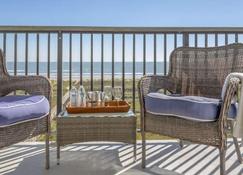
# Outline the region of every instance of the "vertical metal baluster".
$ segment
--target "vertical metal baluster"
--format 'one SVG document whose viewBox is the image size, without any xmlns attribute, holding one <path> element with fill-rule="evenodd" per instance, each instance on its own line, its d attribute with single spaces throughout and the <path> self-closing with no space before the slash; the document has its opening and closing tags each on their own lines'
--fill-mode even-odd
<svg viewBox="0 0 243 175">
<path fill-rule="evenodd" d="M 114 87 L 114 58 L 115 60 L 114 55 L 114 33 L 112 33 L 112 87 Z"/>
<path fill-rule="evenodd" d="M 225 33 L 225 45 L 228 45 L 228 33 Z"/>
<path fill-rule="evenodd" d="M 5 59 L 3 60 L 5 65 L 7 66 L 6 61 L 7 63 L 6 58 L 6 32 L 4 32 L 3 35 L 3 48 L 2 52 L 3 50 L 3 55 Z"/>
<path fill-rule="evenodd" d="M 3 48 L 4 56 L 6 57 L 6 33 L 4 31 L 3 36 Z M 6 59 L 7 58 L 5 58 L 5 59 Z"/>
<path fill-rule="evenodd" d="M 60 30 L 58 33 L 57 43 L 58 41 L 57 46 L 57 58 L 58 56 L 57 65 L 57 116 L 62 110 L 62 33 Z"/>
<path fill-rule="evenodd" d="M 156 50 L 157 46 L 157 36 L 158 35 L 154 34 L 154 75 L 156 75 L 157 71 L 156 67 L 158 66 L 156 66 L 157 58 Z"/>
<path fill-rule="evenodd" d="M 175 32 L 174 37 L 174 49 L 177 48 L 177 34 Z"/>
<path fill-rule="evenodd" d="M 104 35 L 102 32 L 101 37 L 101 91 L 105 90 L 104 89 Z"/>
<path fill-rule="evenodd" d="M 218 44 L 218 33 L 216 33 L 215 36 L 215 45 L 217 48 Z"/>
<path fill-rule="evenodd" d="M 91 33 L 91 83 L 90 81 L 91 85 L 91 91 L 93 91 L 93 33 Z"/>
<path fill-rule="evenodd" d="M 29 75 L 28 74 L 28 34 L 26 31 L 25 36 L 25 76 Z M 27 95 L 27 92 L 25 92 L 25 95 Z"/>
<path fill-rule="evenodd" d="M 80 33 L 80 85 L 84 84 L 83 83 L 82 80 L 83 82 L 82 74 L 83 68 L 83 64 L 82 53 L 83 55 L 82 50 L 82 33 Z"/>
<path fill-rule="evenodd" d="M 194 40 L 194 47 L 197 48 L 198 46 L 198 33 L 195 33 L 194 36 L 195 37 Z M 198 54 L 199 53 L 195 52 L 195 59 L 196 57 L 195 62 L 195 67 L 197 68 L 199 66 L 198 61 Z M 198 69 L 195 69 L 195 73 L 198 77 Z M 196 82 L 199 80 L 195 79 Z M 181 142 L 182 144 L 182 140 L 180 140 Z"/>
<path fill-rule="evenodd" d="M 16 77 L 17 73 L 17 33 L 15 33 L 14 36 L 14 74 Z M 16 91 L 14 91 L 14 95 L 16 95 Z"/>
<path fill-rule="evenodd" d="M 205 46 L 207 49 L 208 45 L 208 34 L 206 32 L 205 37 Z"/>
<path fill-rule="evenodd" d="M 183 47 L 188 47 L 189 45 L 189 33 L 183 33 Z"/>
<path fill-rule="evenodd" d="M 164 75 L 168 74 L 167 73 L 167 36 L 168 35 L 164 34 Z"/>
<path fill-rule="evenodd" d="M 17 33 L 15 33 L 14 38 L 14 75 L 17 75 Z"/>
<path fill-rule="evenodd" d="M 36 50 L 37 48 L 36 56 L 37 60 L 36 69 L 36 74 L 39 75 L 39 33 L 37 33 L 37 41 Z"/>
<path fill-rule="evenodd" d="M 146 35 L 144 32 L 143 37 L 143 74 L 145 77 L 146 73 Z"/>
<path fill-rule="evenodd" d="M 50 78 L 50 33 L 48 33 L 48 43 L 47 47 L 48 49 L 47 62 L 47 77 Z"/>
<path fill-rule="evenodd" d="M 72 85 L 72 33 L 70 33 L 69 36 L 69 89 L 71 89 Z"/>
<path fill-rule="evenodd" d="M 28 75 L 28 33 L 26 33 L 25 36 L 25 75 Z"/>
<path fill-rule="evenodd" d="M 134 42 L 136 42 L 135 38 L 135 34 L 133 34 L 133 91 L 132 95 L 133 101 L 132 99 L 133 105 L 133 110 L 135 114 L 135 60 L 136 62 L 135 57 L 136 59 L 135 51 L 136 53 L 135 47 L 136 43 Z"/>
<path fill-rule="evenodd" d="M 3 35 L 3 55 L 5 59 L 4 60 L 3 59 L 5 66 L 7 66 L 6 61 L 7 63 L 6 58 L 6 32 L 4 32 Z"/>
<path fill-rule="evenodd" d="M 235 43 L 238 43 L 238 33 L 235 33 Z"/>
<path fill-rule="evenodd" d="M 122 96 L 123 101 L 125 98 L 125 35 L 123 32 L 122 37 L 122 91 L 123 89 Z"/>
</svg>

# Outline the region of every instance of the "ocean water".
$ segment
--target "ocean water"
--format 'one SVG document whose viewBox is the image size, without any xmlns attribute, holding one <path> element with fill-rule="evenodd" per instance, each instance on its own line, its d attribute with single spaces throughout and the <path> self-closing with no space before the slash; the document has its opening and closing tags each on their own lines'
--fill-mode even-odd
<svg viewBox="0 0 243 175">
<path fill-rule="evenodd" d="M 72 77 L 79 77 L 80 75 L 80 62 L 72 62 Z M 89 62 L 83 62 L 82 67 L 82 72 L 83 76 L 90 76 L 91 68 L 91 63 Z M 122 62 L 115 62 L 114 65 L 114 72 L 115 76 L 122 76 Z M 98 77 L 101 73 L 101 62 L 94 62 L 93 65 L 93 75 Z M 133 74 L 133 63 L 131 62 L 125 62 L 125 75 L 128 76 Z M 143 74 L 143 62 L 136 62 L 135 65 L 135 75 L 138 76 Z M 28 62 L 28 74 L 36 74 L 37 66 L 36 62 Z M 112 63 L 110 62 L 104 62 L 104 75 L 111 75 L 112 73 Z M 25 62 L 17 62 L 17 74 L 20 75 L 24 75 L 25 73 Z M 50 65 L 50 76 L 52 77 L 56 77 L 57 73 L 57 62 L 51 62 Z M 47 73 L 47 62 L 40 62 L 39 65 L 39 74 L 42 75 L 46 75 Z M 146 74 L 153 74 L 154 70 L 154 63 L 152 62 L 146 62 Z M 63 62 L 63 77 L 68 77 L 69 75 L 69 62 Z M 157 62 L 156 64 L 157 74 L 163 74 L 164 72 L 164 62 Z M 12 74 L 14 73 L 14 62 L 7 62 L 7 68 L 9 73 Z M 167 71 L 168 69 L 168 62 L 167 64 Z"/>
</svg>

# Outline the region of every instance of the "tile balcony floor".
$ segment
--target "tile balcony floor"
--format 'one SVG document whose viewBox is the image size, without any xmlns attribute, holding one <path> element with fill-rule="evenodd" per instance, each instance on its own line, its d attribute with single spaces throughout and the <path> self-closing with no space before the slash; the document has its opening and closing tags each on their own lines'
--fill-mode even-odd
<svg viewBox="0 0 243 175">
<path fill-rule="evenodd" d="M 141 169 L 141 142 L 138 141 L 137 150 L 137 162 L 134 162 L 133 155 L 133 147 L 129 145 L 117 143 L 105 142 L 100 142 L 96 143 L 92 142 L 75 144 L 64 147 L 61 150 L 61 161 L 60 165 L 56 165 L 56 149 L 54 145 L 51 145 L 51 166 L 49 170 L 44 169 L 44 143 L 30 142 L 23 142 L 0 150 L 0 174 L 27 175 L 109 175 L 117 175 L 121 174 L 128 175 L 177 175 L 181 174 L 194 175 L 198 174 L 207 175 L 219 174 L 219 156 L 218 151 L 216 148 L 203 145 L 191 144 L 186 144 L 182 150 L 175 141 L 171 140 L 165 141 L 147 141 L 147 169 Z M 238 163 L 232 140 L 229 140 L 226 158 L 226 167 L 227 173 L 232 175 L 243 174 L 243 164 Z M 243 147 L 241 147 L 241 151 L 243 152 Z"/>
</svg>

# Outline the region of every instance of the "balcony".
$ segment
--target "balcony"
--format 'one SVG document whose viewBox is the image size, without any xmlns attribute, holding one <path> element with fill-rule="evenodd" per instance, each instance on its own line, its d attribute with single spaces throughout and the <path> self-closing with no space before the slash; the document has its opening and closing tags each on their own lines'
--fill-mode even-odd
<svg viewBox="0 0 243 175">
<path fill-rule="evenodd" d="M 113 87 L 119 85 L 124 89 L 122 98 L 130 102 L 132 109 L 138 117 L 138 129 L 140 122 L 139 118 L 140 108 L 138 100 L 137 81 L 144 75 L 166 75 L 169 69 L 168 65 L 170 53 L 175 49 L 182 46 L 205 47 L 219 46 L 234 43 L 243 42 L 243 28 L 223 27 L 206 27 L 202 28 L 180 27 L 165 28 L 153 27 L 86 27 L 22 26 L 0 26 L 0 48 L 4 51 L 8 70 L 11 75 L 42 75 L 48 77 L 51 81 L 53 89 L 52 106 L 53 127 L 52 132 L 52 140 L 55 141 L 55 116 L 60 113 L 68 97 L 68 90 L 73 86 L 83 84 L 87 90 L 103 90 L 104 86 L 110 85 Z M 0 174 L 26 174 L 27 170 L 36 174 L 66 174 L 71 171 L 75 174 L 98 174 L 96 173 L 106 174 L 219 174 L 219 159 L 217 150 L 212 147 L 187 143 L 185 147 L 181 150 L 175 140 L 163 141 L 170 138 L 154 135 L 149 135 L 148 150 L 148 169 L 140 169 L 141 155 L 141 144 L 138 144 L 137 153 L 137 163 L 132 161 L 132 152 L 129 146 L 118 143 L 107 143 L 103 142 L 74 144 L 63 148 L 63 157 L 58 168 L 56 163 L 54 142 L 51 148 L 51 170 L 44 170 L 44 145 L 38 142 L 27 143 L 25 142 L 0 150 Z M 229 139 L 226 160 L 226 170 L 228 174 L 242 174 L 243 167 L 238 163 L 231 138 Z M 38 138 L 33 141 L 42 141 L 42 138 Z M 140 132 L 136 137 L 140 139 Z"/>
<path fill-rule="evenodd" d="M 78 83 L 83 84 L 87 90 L 103 90 L 105 85 L 110 85 L 113 87 L 120 84 L 124 90 L 123 94 L 123 98 L 131 102 L 133 111 L 139 113 L 139 108 L 137 90 L 137 81 L 141 76 L 154 74 L 161 75 L 166 75 L 168 69 L 169 56 L 173 49 L 184 46 L 203 47 L 210 47 L 224 45 L 232 43 L 243 42 L 243 28 L 219 27 L 206 27 L 202 28 L 178 27 L 164 28 L 154 27 L 81 27 L 27 26 L 0 26 L 0 48 L 2 48 L 5 54 L 9 73 L 13 75 L 44 75 L 52 80 L 54 92 L 52 105 L 57 107 L 55 112 L 59 113 L 62 109 L 63 97 L 67 91 L 74 85 Z"/>
</svg>

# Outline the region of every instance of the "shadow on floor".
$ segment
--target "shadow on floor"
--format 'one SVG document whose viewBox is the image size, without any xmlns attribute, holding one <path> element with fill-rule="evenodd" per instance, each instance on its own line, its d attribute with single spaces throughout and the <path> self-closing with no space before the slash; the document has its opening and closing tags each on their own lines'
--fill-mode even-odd
<svg viewBox="0 0 243 175">
<path fill-rule="evenodd" d="M 49 170 L 45 170 L 44 166 L 45 164 L 44 144 L 40 143 L 25 143 L 25 142 L 0 150 L 0 174 L 27 175 L 81 175 L 117 175 L 121 174 L 128 175 L 175 175 L 186 174 L 190 175 L 197 174 L 201 174 L 205 175 L 210 174 L 219 174 L 219 160 L 218 151 L 216 148 L 203 145 L 199 145 L 195 144 L 185 145 L 183 149 L 180 149 L 177 143 L 173 141 L 151 141 L 147 143 L 146 150 L 147 156 L 146 165 L 147 165 L 146 169 L 141 169 L 141 144 L 137 144 L 137 159 L 134 163 L 133 147 L 134 146 L 116 143 L 87 143 L 75 144 L 61 148 L 61 160 L 60 165 L 56 165 L 56 150 L 54 146 L 51 147 L 51 166 Z M 227 173 L 232 175 L 243 174 L 243 165 L 240 165 L 237 159 L 232 141 L 229 141 L 226 159 L 226 165 Z"/>
</svg>

